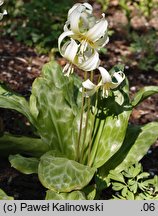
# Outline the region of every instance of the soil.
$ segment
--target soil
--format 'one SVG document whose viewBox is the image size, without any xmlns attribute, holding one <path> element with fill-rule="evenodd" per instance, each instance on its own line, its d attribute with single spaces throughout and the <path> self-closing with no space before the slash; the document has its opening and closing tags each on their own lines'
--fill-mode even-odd
<svg viewBox="0 0 158 216">
<path fill-rule="evenodd" d="M 7 37 L 0 37 L 0 82 L 4 82 L 11 89 L 21 94 L 27 98 L 30 94 L 31 89 L 31 85 L 35 78 L 39 76 L 43 64 L 49 61 L 49 55 L 38 55 L 34 49 L 16 41 L 15 39 Z M 13 197 L 18 200 L 36 200 L 44 199 L 46 190 L 40 183 L 36 174 L 28 175 L 24 175 L 11 167 L 7 159 L 1 157 L 0 162 L 0 186 L 8 195 Z M 101 64 L 108 69 L 114 65 L 123 62 L 122 55 L 126 56 L 130 56 L 130 51 L 128 47 L 128 41 L 121 36 L 124 32 L 124 28 L 122 28 L 118 25 L 118 21 L 124 24 L 127 22 L 126 17 L 119 11 L 117 11 L 117 1 L 111 1 L 116 3 L 115 4 L 108 13 L 108 17 L 111 28 L 114 28 L 116 32 L 115 35 L 107 46 L 107 53 L 101 57 Z M 4 130 L 14 134 L 19 134 L 28 135 L 32 133 L 26 119 L 21 115 L 14 111 L 2 109 L 0 109 L 0 132 Z M 149 72 L 139 70 L 136 65 L 127 65 L 125 69 L 125 73 L 128 78 L 130 86 L 131 99 L 137 91 L 144 86 L 154 85 L 158 85 L 158 73 L 149 71 Z M 134 109 L 131 116 L 130 121 L 133 124 L 137 124 L 141 125 L 153 121 L 158 121 L 158 94 L 154 95 L 155 96 L 150 97 Z M 158 175 L 158 141 L 156 141 L 141 161 L 144 170 Z M 97 15 L 101 12 L 101 6 L 95 3 L 94 6 Z M 104 198 L 107 199 L 111 197 L 111 189 L 104 193 Z M 65 64 L 65 60 L 61 58 L 57 57 L 57 61 L 63 66 Z M 133 22 L 135 26 L 137 22 Z M 143 25 L 143 20 L 141 24 Z"/>
</svg>

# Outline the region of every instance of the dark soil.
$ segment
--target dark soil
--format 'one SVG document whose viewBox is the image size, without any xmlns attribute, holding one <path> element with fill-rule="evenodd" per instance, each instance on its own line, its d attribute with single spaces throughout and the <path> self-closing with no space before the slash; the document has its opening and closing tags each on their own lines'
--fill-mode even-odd
<svg viewBox="0 0 158 216">
<path fill-rule="evenodd" d="M 7 86 L 26 97 L 30 96 L 31 85 L 35 78 L 39 76 L 43 64 L 49 61 L 49 57 L 46 55 L 38 55 L 33 48 L 30 48 L 16 41 L 12 38 L 3 37 L 5 38 L 0 38 L 0 81 L 5 83 Z M 16 199 L 27 200 L 44 199 L 46 190 L 39 181 L 37 175 L 24 175 L 11 167 L 7 159 L 0 158 L 0 186 L 9 196 L 13 196 Z M 8 110 L 0 109 L 0 131 L 7 131 L 13 134 L 20 134 L 27 135 L 31 134 L 31 130 L 26 119 L 21 115 L 14 111 Z M 131 94 L 131 98 L 142 86 L 158 85 L 158 73 L 149 71 L 149 72 L 140 71 L 136 66 L 127 65 L 125 72 L 129 80 Z M 153 121 L 158 121 L 158 94 L 149 98 L 136 108 L 131 115 L 130 122 L 133 124 L 144 124 Z M 112 66 L 123 61 L 121 57 L 123 55 L 130 55 L 127 41 L 119 36 L 121 30 L 117 29 L 118 33 L 118 37 L 116 37 L 108 44 L 107 49 L 108 50 L 105 56 L 102 56 L 102 65 L 109 69 Z M 158 175 L 158 140 L 151 148 L 141 161 L 144 170 Z M 116 20 L 123 20 L 120 22 L 126 22 L 126 21 L 122 14 L 115 13 L 115 19 L 112 18 L 113 8 L 109 13 L 110 25 L 116 28 L 117 24 Z M 111 188 L 104 194 L 105 199 L 109 199 L 111 196 Z M 62 65 L 65 65 L 65 60 L 61 58 L 57 58 L 58 62 Z M 100 13 L 100 5 L 95 5 L 96 9 L 96 13 Z"/>
</svg>

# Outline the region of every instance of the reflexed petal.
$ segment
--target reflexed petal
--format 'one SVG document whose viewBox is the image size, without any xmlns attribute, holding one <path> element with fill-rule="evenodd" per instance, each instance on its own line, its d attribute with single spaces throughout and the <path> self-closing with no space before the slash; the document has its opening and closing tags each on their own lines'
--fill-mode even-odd
<svg viewBox="0 0 158 216">
<path fill-rule="evenodd" d="M 103 36 L 104 36 L 105 33 L 107 29 L 108 23 L 105 19 L 104 15 L 103 18 L 97 23 L 86 33 L 86 37 L 90 40 L 94 42 L 101 38 Z"/>
<path fill-rule="evenodd" d="M 79 24 L 80 20 L 81 14 L 84 8 L 83 6 L 79 6 L 74 10 L 73 10 L 69 17 L 70 27 L 70 28 L 74 33 L 79 34 L 80 34 Z"/>
<path fill-rule="evenodd" d="M 86 91 L 85 93 L 84 91 L 84 97 L 89 97 L 93 95 L 93 93 L 94 95 L 97 90 L 97 87 L 94 88 L 94 89 Z M 78 90 L 81 92 L 83 92 L 84 89 L 82 87 Z"/>
<path fill-rule="evenodd" d="M 61 52 L 61 44 L 64 39 L 68 36 L 72 36 L 73 34 L 73 32 L 71 31 L 67 31 L 65 32 L 64 32 L 59 36 L 58 41 L 59 52 Z"/>
<path fill-rule="evenodd" d="M 93 10 L 92 6 L 88 3 L 83 3 L 83 6 L 85 6 L 85 8 L 89 9 L 85 11 L 91 14 Z"/>
<path fill-rule="evenodd" d="M 91 90 L 95 88 L 96 86 L 96 85 L 92 83 L 88 78 L 87 80 L 82 83 L 82 86 L 86 89 Z"/>
<path fill-rule="evenodd" d="M 103 84 L 107 83 L 111 83 L 112 81 L 111 77 L 107 70 L 105 69 L 106 68 L 100 67 L 98 68 L 101 74 L 102 78 L 102 80 Z"/>
<path fill-rule="evenodd" d="M 70 28 L 74 33 L 78 34 L 82 33 L 80 31 L 79 25 L 81 16 L 82 18 L 82 19 L 86 21 L 87 24 L 87 20 L 85 20 L 85 17 L 87 17 L 89 13 L 90 14 L 92 13 L 93 9 L 91 5 L 87 3 L 83 3 L 85 4 L 76 4 L 69 10 L 68 15 L 68 20 L 64 28 L 65 30 L 68 29 L 68 25 L 70 24 Z"/>
<path fill-rule="evenodd" d="M 95 42 L 95 47 L 102 47 L 106 45 L 109 41 L 109 38 L 106 33 L 105 35 Z"/>
<path fill-rule="evenodd" d="M 116 77 L 114 78 L 118 81 L 116 82 L 112 82 L 110 88 L 113 89 L 119 86 L 125 78 L 125 77 L 124 73 L 120 71 L 120 72 L 115 73 L 114 72 L 113 77 Z"/>
<path fill-rule="evenodd" d="M 72 39 L 71 40 L 71 41 L 65 50 L 64 57 L 68 59 L 69 61 L 73 62 L 76 56 L 78 50 L 78 46 L 76 42 Z"/>
<path fill-rule="evenodd" d="M 76 3 L 70 10 L 69 8 L 68 15 L 68 19 L 70 15 L 78 6 L 82 5 L 80 3 Z"/>
<path fill-rule="evenodd" d="M 125 74 L 121 71 L 119 72 L 117 72 L 113 74 L 113 78 L 114 76 L 115 78 L 116 79 L 118 83 L 120 83 L 124 80 L 125 76 Z"/>
<path fill-rule="evenodd" d="M 95 69 L 99 66 L 100 63 L 98 51 L 97 53 L 95 50 L 94 54 L 93 54 L 85 61 L 81 64 L 79 65 L 80 69 L 87 71 L 91 71 Z"/>
</svg>

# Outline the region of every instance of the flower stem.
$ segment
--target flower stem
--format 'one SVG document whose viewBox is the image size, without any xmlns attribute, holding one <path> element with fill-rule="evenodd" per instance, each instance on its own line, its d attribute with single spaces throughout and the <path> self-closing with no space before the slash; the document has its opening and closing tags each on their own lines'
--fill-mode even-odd
<svg viewBox="0 0 158 216">
<path fill-rule="evenodd" d="M 82 102 L 81 109 L 80 122 L 79 133 L 77 145 L 77 161 L 80 161 L 80 156 L 81 158 L 80 151 L 80 144 L 82 132 L 83 119 L 84 109 L 84 104 L 85 100 L 84 96 L 85 90 L 83 87 L 82 96 Z M 87 72 L 85 72 L 84 75 L 84 82 L 87 78 Z"/>
<path fill-rule="evenodd" d="M 83 141 L 82 145 L 81 150 L 80 162 L 82 162 L 83 158 L 84 151 L 85 147 L 84 149 L 85 145 L 84 147 L 86 138 L 88 126 L 88 121 L 90 109 L 90 98 L 86 99 L 88 100 L 88 104 L 86 116 L 86 119 L 84 131 Z"/>
<path fill-rule="evenodd" d="M 92 136 L 93 138 L 92 134 L 93 136 L 94 127 L 91 127 L 90 136 L 88 148 L 88 165 L 90 165 L 90 160 L 92 145 L 93 141 Z M 92 125 L 94 125 L 95 119 L 97 112 L 98 97 L 98 90 L 96 93 L 96 98 L 94 110 L 92 122 Z"/>
</svg>

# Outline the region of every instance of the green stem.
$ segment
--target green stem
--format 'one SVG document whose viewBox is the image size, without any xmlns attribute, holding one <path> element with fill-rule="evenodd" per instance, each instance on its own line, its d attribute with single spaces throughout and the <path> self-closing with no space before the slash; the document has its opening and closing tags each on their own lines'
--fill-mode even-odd
<svg viewBox="0 0 158 216">
<path fill-rule="evenodd" d="M 91 166 L 92 166 L 94 161 L 95 161 L 96 153 L 97 155 L 98 146 L 100 142 L 100 141 L 103 131 L 105 125 L 105 121 L 102 121 L 100 119 L 97 125 L 97 129 L 96 133 L 95 142 L 91 151 L 91 155 L 90 160 L 88 165 Z"/>
<path fill-rule="evenodd" d="M 88 166 L 90 164 L 91 152 L 93 140 L 92 136 L 93 138 L 92 134 L 93 135 L 94 128 L 95 127 L 91 127 L 90 136 L 88 148 Z M 98 97 L 98 90 L 96 93 L 96 98 L 94 110 L 92 122 L 92 126 L 94 125 L 95 119 L 97 112 Z"/>
<path fill-rule="evenodd" d="M 85 90 L 83 87 L 82 96 L 82 102 L 81 109 L 80 122 L 79 133 L 77 145 L 77 161 L 79 161 L 80 157 L 80 144 L 82 132 L 83 117 L 84 111 L 84 96 Z M 87 72 L 85 72 L 84 75 L 84 82 L 87 78 Z"/>
<path fill-rule="evenodd" d="M 89 116 L 91 104 L 90 105 L 91 100 L 89 96 L 87 102 L 87 108 L 86 119 L 84 131 L 83 141 L 81 149 L 81 153 L 80 162 L 84 161 L 83 160 L 83 156 L 85 148 L 86 134 L 87 136 L 88 122 Z M 91 81 L 93 81 L 93 71 L 91 71 L 90 78 Z"/>
<path fill-rule="evenodd" d="M 90 98 L 88 98 L 88 104 L 86 116 L 86 119 L 84 131 L 83 141 L 81 149 L 81 153 L 80 162 L 82 162 L 83 158 L 84 151 L 85 147 L 84 149 L 85 145 L 84 147 L 86 138 L 88 126 L 88 121 L 90 109 Z"/>
</svg>

